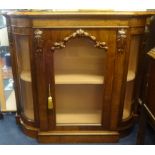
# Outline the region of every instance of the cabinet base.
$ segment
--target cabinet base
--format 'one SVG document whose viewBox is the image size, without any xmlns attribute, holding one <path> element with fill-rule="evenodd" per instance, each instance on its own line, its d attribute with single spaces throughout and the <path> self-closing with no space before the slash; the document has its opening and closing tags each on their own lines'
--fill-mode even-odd
<svg viewBox="0 0 155 155">
<path fill-rule="evenodd" d="M 122 121 L 120 125 L 119 124 L 119 129 L 118 130 L 120 134 L 120 138 L 122 138 L 130 134 L 133 128 L 136 121 L 136 117 L 133 113 L 128 119 Z"/>
<path fill-rule="evenodd" d="M 38 129 L 34 127 L 28 125 L 24 123 L 24 120 L 23 122 L 21 118 L 18 114 L 16 117 L 16 123 L 20 125 L 21 128 L 24 133 L 25 134 L 30 137 L 35 138 L 37 138 L 38 133 Z"/>
<path fill-rule="evenodd" d="M 33 138 L 35 138 L 41 143 L 56 143 L 54 144 L 63 143 L 100 143 L 114 143 L 118 141 L 119 139 L 119 133 L 116 131 L 55 131 L 43 132 L 39 131 L 39 129 L 32 127 L 24 123 L 20 117 L 16 117 L 17 122 L 21 127 L 22 131 L 27 135 Z"/>
<path fill-rule="evenodd" d="M 60 130 L 50 131 L 45 132 L 41 131 L 37 128 L 31 126 L 23 122 L 22 119 L 19 115 L 16 118 L 17 123 L 21 126 L 22 131 L 27 135 L 33 138 L 35 138 L 41 143 L 51 143 L 55 144 L 64 143 L 73 143 L 71 144 L 80 143 L 114 143 L 118 142 L 119 138 L 123 136 L 121 135 L 125 136 L 131 132 L 125 132 L 128 131 L 132 131 L 129 129 L 131 129 L 134 123 L 133 121 L 133 117 L 131 117 L 128 121 L 123 123 L 123 127 L 121 130 L 115 131 L 89 131 L 91 130 L 79 131 L 74 130 L 68 131 L 64 131 Z"/>
<path fill-rule="evenodd" d="M 119 134 L 118 132 L 108 131 L 55 131 L 51 132 L 39 132 L 38 137 L 38 141 L 42 143 L 73 143 L 71 144 L 76 143 L 108 143 L 113 142 L 113 143 L 118 141 L 119 139 Z"/>
</svg>

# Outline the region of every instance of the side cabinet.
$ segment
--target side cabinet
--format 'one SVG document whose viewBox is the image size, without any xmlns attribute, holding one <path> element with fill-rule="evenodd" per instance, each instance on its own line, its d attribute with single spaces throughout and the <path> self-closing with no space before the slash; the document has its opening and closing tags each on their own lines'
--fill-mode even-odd
<svg viewBox="0 0 155 155">
<path fill-rule="evenodd" d="M 145 97 L 143 101 L 144 103 L 144 107 L 146 112 L 148 116 L 148 121 L 153 128 L 155 129 L 155 110 L 154 97 L 155 83 L 154 85 L 155 75 L 154 69 L 155 67 L 155 48 L 151 49 L 147 54 L 148 64 L 147 73 L 145 77 Z"/>
<path fill-rule="evenodd" d="M 136 98 L 138 93 L 137 74 L 138 70 L 137 68 L 140 57 L 140 52 L 146 17 L 149 16 L 144 13 L 137 15 L 113 12 L 108 14 L 103 12 L 97 14 L 94 12 L 88 13 L 72 12 L 59 12 L 55 13 L 51 12 L 46 13 L 40 12 L 17 12 L 7 16 L 9 34 L 10 46 L 14 76 L 17 105 L 17 121 L 22 127 L 25 134 L 36 138 L 41 142 L 47 143 L 50 142 L 57 143 L 100 142 L 114 142 L 118 141 L 120 136 L 128 132 L 134 123 L 134 114 L 133 110 L 136 103 Z"/>
</svg>

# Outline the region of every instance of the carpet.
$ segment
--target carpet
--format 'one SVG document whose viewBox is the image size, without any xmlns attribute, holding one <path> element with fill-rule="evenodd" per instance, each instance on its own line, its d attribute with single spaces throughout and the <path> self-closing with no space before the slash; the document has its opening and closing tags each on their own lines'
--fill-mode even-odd
<svg viewBox="0 0 155 155">
<path fill-rule="evenodd" d="M 22 132 L 20 128 L 16 123 L 15 118 L 15 114 L 13 113 L 5 113 L 4 115 L 4 119 L 0 120 L 0 145 L 37 145 L 39 144 L 36 139 L 31 138 L 27 136 Z M 122 137 L 118 143 L 103 143 L 103 145 L 134 145 L 136 144 L 136 140 L 137 134 L 138 125 L 135 125 L 131 133 L 127 136 L 123 138 Z M 149 127 L 147 127 L 147 129 L 145 141 L 145 145 L 151 145 L 155 144 L 155 135 L 153 130 Z"/>
</svg>

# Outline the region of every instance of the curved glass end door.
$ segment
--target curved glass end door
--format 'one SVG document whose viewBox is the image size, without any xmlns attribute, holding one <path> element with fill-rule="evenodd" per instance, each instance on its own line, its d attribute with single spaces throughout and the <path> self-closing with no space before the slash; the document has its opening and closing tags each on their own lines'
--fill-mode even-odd
<svg viewBox="0 0 155 155">
<path fill-rule="evenodd" d="M 32 83 L 31 79 L 30 64 L 29 41 L 27 36 L 16 36 L 16 47 L 17 61 L 19 76 L 20 94 L 20 102 L 22 111 L 24 114 L 24 116 L 32 120 L 34 119 L 34 110 L 33 105 L 32 88 Z"/>
<path fill-rule="evenodd" d="M 133 101 L 133 97 L 134 93 L 133 95 L 135 81 L 135 77 L 137 70 L 138 53 L 139 49 L 140 37 L 138 36 L 136 36 L 132 39 L 131 44 L 130 53 L 129 62 L 127 78 L 126 86 L 126 90 L 124 103 L 123 118 L 124 119 L 126 119 L 130 117 L 132 110 Z"/>
</svg>

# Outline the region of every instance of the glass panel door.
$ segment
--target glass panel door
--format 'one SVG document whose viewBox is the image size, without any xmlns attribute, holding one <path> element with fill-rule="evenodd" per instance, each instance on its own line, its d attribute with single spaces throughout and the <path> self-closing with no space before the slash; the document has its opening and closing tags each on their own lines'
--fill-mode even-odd
<svg viewBox="0 0 155 155">
<path fill-rule="evenodd" d="M 103 49 L 95 48 L 93 41 L 87 38 L 79 37 L 72 39 L 67 43 L 65 48 L 61 49 L 54 50 L 54 61 L 55 83 L 55 89 L 56 111 L 56 125 L 101 125 L 102 117 L 103 102 L 104 80 L 105 69 L 106 51 Z"/>
</svg>

